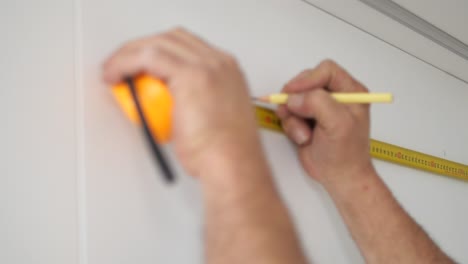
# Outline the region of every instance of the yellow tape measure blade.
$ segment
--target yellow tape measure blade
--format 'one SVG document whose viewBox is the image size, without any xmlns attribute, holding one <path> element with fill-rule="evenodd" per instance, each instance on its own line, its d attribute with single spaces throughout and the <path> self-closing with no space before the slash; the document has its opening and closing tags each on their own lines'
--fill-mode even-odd
<svg viewBox="0 0 468 264">
<path fill-rule="evenodd" d="M 391 162 L 408 167 L 414 168 L 450 177 L 468 181 L 468 166 L 466 165 L 447 160 L 430 155 L 408 149 L 380 141 L 371 139 L 370 150 L 371 156 L 375 158 Z M 283 132 L 281 121 L 277 116 L 273 110 L 259 106 L 255 106 L 255 111 L 257 122 L 260 127 L 279 132 Z"/>
</svg>

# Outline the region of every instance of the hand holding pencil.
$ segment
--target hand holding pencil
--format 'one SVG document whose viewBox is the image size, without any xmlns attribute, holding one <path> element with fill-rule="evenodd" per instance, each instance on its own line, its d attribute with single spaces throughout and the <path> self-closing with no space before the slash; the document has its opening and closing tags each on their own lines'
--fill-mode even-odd
<svg viewBox="0 0 468 264">
<path fill-rule="evenodd" d="M 287 83 L 279 94 L 258 98 L 262 101 L 279 104 L 277 114 L 280 119 L 286 135 L 296 144 L 300 160 L 306 172 L 312 177 L 324 185 L 327 190 L 332 193 L 342 186 L 348 186 L 359 182 L 361 175 L 370 175 L 373 169 L 369 153 L 369 129 L 370 103 L 391 102 L 392 94 L 377 94 L 369 93 L 368 89 L 333 61 L 325 61 L 313 69 L 304 71 Z M 310 119 L 314 119 L 317 125 L 312 129 L 309 125 Z"/>
</svg>

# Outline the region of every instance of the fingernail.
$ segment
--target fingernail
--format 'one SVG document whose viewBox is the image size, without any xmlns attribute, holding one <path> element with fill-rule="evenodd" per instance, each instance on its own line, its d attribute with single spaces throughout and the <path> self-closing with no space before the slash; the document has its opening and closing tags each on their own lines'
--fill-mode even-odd
<svg viewBox="0 0 468 264">
<path fill-rule="evenodd" d="M 289 96 L 287 103 L 288 107 L 293 108 L 298 108 L 302 106 L 304 100 L 304 96 L 300 94 L 293 94 Z"/>
<path fill-rule="evenodd" d="M 293 131 L 293 138 L 296 144 L 301 145 L 305 143 L 309 138 L 309 136 L 307 132 L 302 129 L 297 129 Z"/>
</svg>

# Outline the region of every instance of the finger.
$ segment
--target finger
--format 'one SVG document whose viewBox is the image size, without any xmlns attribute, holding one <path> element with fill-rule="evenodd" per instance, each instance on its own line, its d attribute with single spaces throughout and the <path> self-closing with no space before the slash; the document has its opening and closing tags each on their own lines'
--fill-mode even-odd
<svg viewBox="0 0 468 264">
<path fill-rule="evenodd" d="M 104 81 L 110 84 L 116 83 L 121 80 L 116 80 L 115 76 L 108 71 L 116 66 L 116 62 L 120 57 L 124 56 L 128 56 L 133 53 L 136 57 L 141 51 L 143 43 L 147 42 L 147 38 L 140 38 L 142 39 L 133 40 L 126 43 L 119 48 L 115 51 L 106 59 L 102 65 L 103 77 Z"/>
<path fill-rule="evenodd" d="M 286 135 L 296 144 L 300 146 L 309 143 L 312 137 L 312 131 L 305 122 L 301 119 L 295 116 L 289 116 L 289 117 L 285 119 L 282 123 L 283 129 Z"/>
<path fill-rule="evenodd" d="M 355 79 L 341 67 L 331 60 L 324 61 L 313 70 L 306 71 L 301 77 L 297 79 L 286 87 L 287 92 L 293 92 L 317 89 L 318 88 L 325 88 L 328 90 L 336 92 L 368 92 L 367 88 Z M 351 104 L 346 106 L 356 115 L 364 117 L 368 116 L 369 108 L 369 104 Z"/>
<path fill-rule="evenodd" d="M 129 76 L 133 76 L 142 73 L 148 73 L 163 80 L 168 79 L 172 72 L 173 72 L 179 68 L 181 64 L 181 59 L 171 51 L 161 46 L 154 48 L 152 46 L 146 45 L 132 50 L 128 48 L 120 50 L 111 57 L 103 67 L 103 73 L 105 81 L 110 84 L 114 84 L 119 82 Z"/>
<path fill-rule="evenodd" d="M 276 115 L 282 120 L 284 120 L 291 115 L 291 114 L 285 105 L 279 105 L 276 111 Z"/>
<path fill-rule="evenodd" d="M 294 79 L 285 86 L 285 92 L 296 93 L 318 88 L 325 88 L 335 92 L 367 92 L 367 89 L 336 63 L 330 60 L 326 60 L 321 63 L 315 68 L 312 70 L 308 70 L 302 73 L 296 78 Z"/>
<path fill-rule="evenodd" d="M 181 27 L 174 29 L 171 35 L 174 39 L 176 39 L 188 47 L 193 50 L 195 50 L 200 54 L 208 55 L 214 52 L 219 52 L 216 48 L 211 45 L 198 36 L 197 36 L 189 31 Z"/>
<path fill-rule="evenodd" d="M 164 68 L 171 62 L 177 62 L 178 65 L 198 63 L 204 56 L 200 55 L 200 51 L 195 49 L 185 41 L 176 36 L 181 30 L 174 30 L 148 38 L 131 42 L 118 51 L 106 62 L 105 67 L 104 74 L 106 82 L 114 83 L 119 81 L 128 76 L 134 75 L 143 72 L 157 73 L 158 77 L 168 79 L 174 67 Z M 165 62 L 161 63 L 158 59 L 166 58 Z"/>
<path fill-rule="evenodd" d="M 292 115 L 293 115 L 287 108 L 287 107 L 283 105 L 279 105 L 277 111 L 276 109 L 276 113 L 279 118 L 281 122 L 283 122 Z M 299 118 L 305 122 L 309 128 L 313 131 L 313 130 L 316 125 L 316 120 L 314 119 L 303 119 Z"/>
<path fill-rule="evenodd" d="M 291 84 L 297 83 L 298 82 L 304 78 L 308 77 L 311 73 L 312 70 L 311 69 L 307 69 L 303 71 L 296 76 L 285 84 L 282 90 L 282 92 L 286 92 L 285 93 L 289 92 L 289 91 Z M 291 92 L 293 92 L 292 90 Z"/>
<path fill-rule="evenodd" d="M 170 53 L 174 56 L 180 58 L 183 63 L 187 64 L 191 64 L 196 63 L 202 58 L 199 50 L 195 49 L 190 45 L 184 41 L 176 37 L 172 31 L 167 33 L 160 36 L 155 36 L 148 45 L 152 45 L 156 52 L 157 51 L 162 50 L 168 53 Z"/>
<path fill-rule="evenodd" d="M 170 33 L 170 37 L 177 41 L 182 45 L 183 45 L 193 53 L 194 58 L 192 62 L 194 67 L 206 67 L 217 68 L 219 65 L 232 63 L 235 59 L 229 54 L 223 51 L 204 41 L 204 40 L 190 32 L 182 28 L 179 28 Z"/>
<path fill-rule="evenodd" d="M 317 121 L 318 125 L 326 130 L 333 130 L 349 112 L 344 105 L 339 103 L 331 97 L 329 93 L 322 89 L 318 89 L 303 93 L 293 94 L 289 96 L 287 104 L 288 110 L 292 113 L 304 118 L 313 118 Z"/>
</svg>

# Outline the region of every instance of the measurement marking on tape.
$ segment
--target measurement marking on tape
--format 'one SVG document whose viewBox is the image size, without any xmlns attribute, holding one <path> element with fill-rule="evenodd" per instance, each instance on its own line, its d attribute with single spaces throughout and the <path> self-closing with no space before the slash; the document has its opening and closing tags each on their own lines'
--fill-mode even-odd
<svg viewBox="0 0 468 264">
<path fill-rule="evenodd" d="M 272 110 L 265 108 L 256 106 L 255 109 L 256 116 L 257 122 L 261 127 L 281 132 L 283 131 L 281 126 L 281 122 L 280 120 Z"/>
<path fill-rule="evenodd" d="M 370 153 L 372 157 L 405 166 L 459 179 L 468 181 L 468 166 L 463 164 L 451 161 L 398 146 L 372 139 L 370 140 Z M 257 122 L 261 127 L 278 132 L 283 132 L 280 119 L 278 118 L 273 110 L 255 105 L 255 111 Z"/>
</svg>

